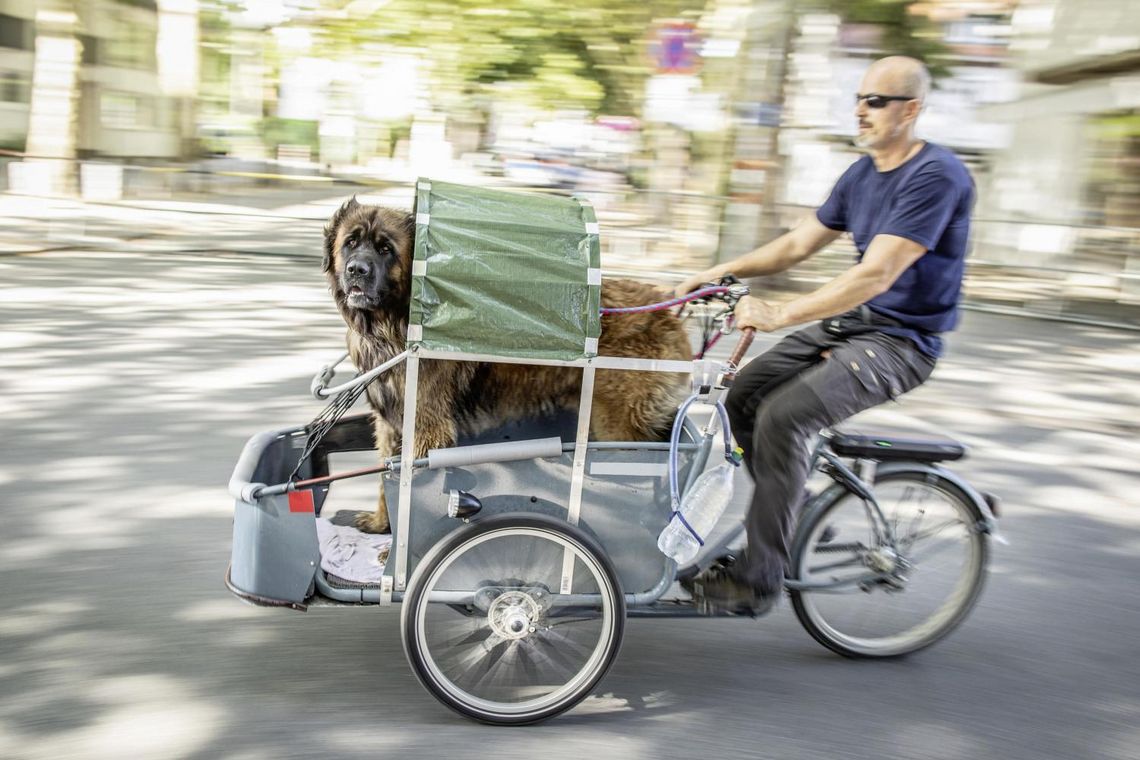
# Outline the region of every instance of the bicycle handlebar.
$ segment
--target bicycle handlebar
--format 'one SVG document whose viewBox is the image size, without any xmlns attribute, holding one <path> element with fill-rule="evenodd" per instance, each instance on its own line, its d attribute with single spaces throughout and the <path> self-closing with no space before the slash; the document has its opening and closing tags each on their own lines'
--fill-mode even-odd
<svg viewBox="0 0 1140 760">
<path fill-rule="evenodd" d="M 703 289 L 720 288 L 721 292 L 717 293 L 714 297 L 724 302 L 728 308 L 721 314 L 721 319 L 727 318 L 721 331 L 726 333 L 731 330 L 731 316 L 740 300 L 749 294 L 749 287 L 741 282 L 729 272 L 716 282 L 705 283 L 699 287 Z M 739 365 L 754 339 L 755 330 L 749 327 L 741 328 L 741 336 L 727 363 L 727 369 L 723 377 L 723 382 L 729 383 L 734 379 Z M 715 340 L 705 346 L 706 352 Z"/>
</svg>

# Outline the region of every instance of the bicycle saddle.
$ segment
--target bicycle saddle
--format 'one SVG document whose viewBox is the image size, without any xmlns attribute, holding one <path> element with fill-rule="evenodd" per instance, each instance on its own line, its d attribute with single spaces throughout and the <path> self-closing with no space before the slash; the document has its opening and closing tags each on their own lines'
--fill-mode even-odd
<svg viewBox="0 0 1140 760">
<path fill-rule="evenodd" d="M 882 461 L 903 460 L 928 462 L 951 461 L 963 458 L 968 450 L 964 445 L 950 439 L 907 439 L 884 436 L 844 433 L 834 432 L 828 444 L 833 451 L 841 456 L 871 459 Z"/>
</svg>

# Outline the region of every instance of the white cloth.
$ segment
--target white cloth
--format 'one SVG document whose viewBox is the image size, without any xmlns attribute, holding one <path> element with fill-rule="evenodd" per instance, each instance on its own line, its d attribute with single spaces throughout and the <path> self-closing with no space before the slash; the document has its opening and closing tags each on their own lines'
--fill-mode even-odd
<svg viewBox="0 0 1140 760">
<path fill-rule="evenodd" d="M 362 532 L 353 527 L 333 525 L 328 519 L 318 517 L 316 522 L 321 558 L 321 568 L 327 572 L 346 580 L 362 583 L 379 583 L 384 572 L 385 565 L 392 541 L 392 534 L 372 534 Z"/>
</svg>

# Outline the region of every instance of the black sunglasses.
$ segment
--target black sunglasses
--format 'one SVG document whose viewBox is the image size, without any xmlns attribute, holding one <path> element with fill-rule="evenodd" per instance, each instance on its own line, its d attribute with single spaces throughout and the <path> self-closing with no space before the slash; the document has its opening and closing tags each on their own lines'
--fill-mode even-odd
<svg viewBox="0 0 1140 760">
<path fill-rule="evenodd" d="M 894 101 L 906 101 L 915 100 L 916 98 L 909 96 L 897 96 L 874 94 L 855 94 L 855 101 L 856 107 L 862 101 L 866 101 L 868 107 L 872 109 L 881 109 L 887 106 L 888 103 Z"/>
</svg>

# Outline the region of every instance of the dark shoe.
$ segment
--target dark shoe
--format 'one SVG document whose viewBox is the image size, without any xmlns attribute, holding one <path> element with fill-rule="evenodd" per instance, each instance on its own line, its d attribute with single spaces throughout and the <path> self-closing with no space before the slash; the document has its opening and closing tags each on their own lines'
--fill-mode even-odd
<svg viewBox="0 0 1140 760">
<path fill-rule="evenodd" d="M 760 590 L 735 575 L 732 571 L 733 566 L 718 563 L 691 579 L 682 581 L 681 586 L 691 594 L 698 610 L 703 614 L 710 615 L 723 613 L 744 614 L 756 617 L 769 612 L 779 600 L 779 593 Z"/>
<path fill-rule="evenodd" d="M 691 594 L 691 585 L 693 580 L 702 573 L 708 572 L 708 568 L 703 569 L 698 565 L 686 567 L 683 571 L 679 571 L 675 579 L 679 582 L 682 587 Z M 723 566 L 728 567 L 733 565 L 738 561 L 735 554 L 729 552 L 719 556 L 712 562 L 710 566 Z"/>
</svg>

